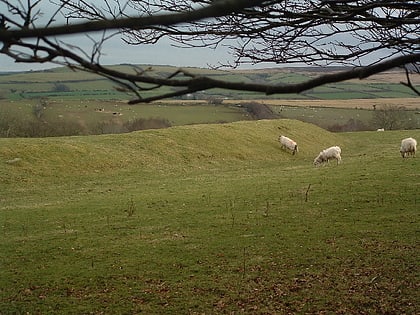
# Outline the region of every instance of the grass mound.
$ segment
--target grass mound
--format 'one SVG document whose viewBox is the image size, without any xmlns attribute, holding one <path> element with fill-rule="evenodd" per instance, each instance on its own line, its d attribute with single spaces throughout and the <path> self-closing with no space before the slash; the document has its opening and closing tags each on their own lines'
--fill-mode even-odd
<svg viewBox="0 0 420 315">
<path fill-rule="evenodd" d="M 318 152 L 326 146 L 340 144 L 342 140 L 340 135 L 333 134 L 311 124 L 285 119 L 287 120 L 269 120 L 238 122 L 228 124 L 179 126 L 166 129 L 140 131 L 127 134 L 78 137 L 23 139 L 0 139 L 0 158 L 3 163 L 19 158 L 19 163 L 6 164 L 1 171 L 3 178 L 12 178 L 23 173 L 42 177 L 58 175 L 62 176 L 121 170 L 141 169 L 151 171 L 195 167 L 204 167 L 224 163 L 234 163 L 241 160 L 262 161 L 303 160 L 311 161 Z M 295 156 L 281 149 L 278 140 L 280 134 L 286 135 L 298 142 L 300 153 Z"/>
</svg>

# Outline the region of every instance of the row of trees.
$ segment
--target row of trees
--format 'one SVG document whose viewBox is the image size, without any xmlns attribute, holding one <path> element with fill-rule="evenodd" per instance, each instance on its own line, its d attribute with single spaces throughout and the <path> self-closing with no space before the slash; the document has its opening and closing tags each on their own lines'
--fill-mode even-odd
<svg viewBox="0 0 420 315">
<path fill-rule="evenodd" d="M 369 124 L 365 123 L 358 119 L 351 118 L 345 124 L 333 124 L 325 127 L 330 131 L 335 132 L 345 132 L 360 131 L 375 130 L 380 128 L 386 130 L 414 129 L 419 128 L 415 112 L 413 111 L 408 111 L 400 107 L 390 106 L 386 106 L 372 112 L 372 118 Z"/>
<path fill-rule="evenodd" d="M 131 92 L 134 98 L 129 103 L 148 102 L 159 99 L 183 95 L 214 88 L 255 91 L 269 95 L 279 93 L 298 93 L 324 84 L 356 78 L 362 79 L 396 67 L 404 67 L 407 75 L 404 84 L 420 95 L 410 79 L 410 74 L 419 73 L 420 51 L 420 38 L 418 31 L 420 20 L 420 6 L 417 0 L 396 1 L 380 0 L 285 0 L 281 1 L 233 0 L 94 0 L 36 0 L 18 1 L 0 0 L 0 40 L 2 44 L 0 53 L 18 62 L 35 63 L 53 63 L 67 66 L 73 69 L 92 72 L 114 81 L 120 89 Z M 243 82 L 216 79 L 191 73 L 184 69 L 179 69 L 166 78 L 134 68 L 127 72 L 113 70 L 103 65 L 100 58 L 107 52 L 102 48 L 110 38 L 117 36 L 126 43 L 137 46 L 140 54 L 143 46 L 156 44 L 165 39 L 180 47 L 190 48 L 205 47 L 212 49 L 223 46 L 230 51 L 231 60 L 214 66 L 237 67 L 247 64 L 263 64 L 267 66 L 302 64 L 313 66 L 344 65 L 350 67 L 335 73 L 325 73 L 301 83 L 279 84 Z M 85 33 L 92 41 L 91 47 L 71 46 L 63 35 Z M 143 98 L 142 91 L 157 90 L 157 96 Z M 176 91 L 160 92 L 162 87 L 175 87 Z M 46 5 L 55 9 L 48 17 Z M 93 34 L 98 32 L 102 34 L 94 40 Z"/>
</svg>

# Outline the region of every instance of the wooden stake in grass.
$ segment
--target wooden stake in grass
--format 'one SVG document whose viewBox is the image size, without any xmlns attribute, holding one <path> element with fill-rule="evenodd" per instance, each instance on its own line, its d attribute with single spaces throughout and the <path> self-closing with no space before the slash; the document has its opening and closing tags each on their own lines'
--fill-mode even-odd
<svg viewBox="0 0 420 315">
<path fill-rule="evenodd" d="M 308 200 L 308 196 L 311 185 L 312 184 L 309 184 L 307 189 L 305 193 L 305 202 L 309 201 Z"/>
<path fill-rule="evenodd" d="M 127 212 L 128 217 L 134 216 L 132 215 L 134 214 L 136 207 L 136 205 L 132 197 L 131 197 L 129 202 L 128 205 L 127 209 L 124 211 Z"/>
<path fill-rule="evenodd" d="M 243 275 L 241 276 L 245 277 L 246 271 L 246 249 L 244 246 L 243 251 Z"/>
<path fill-rule="evenodd" d="M 267 199 L 266 204 L 265 210 L 263 215 L 264 217 L 268 217 L 269 213 L 270 204 L 268 200 Z"/>
<path fill-rule="evenodd" d="M 231 216 L 231 218 L 232 228 L 235 224 L 235 218 L 233 210 L 235 206 L 235 202 L 232 198 L 232 201 L 231 199 L 227 205 L 228 212 L 230 212 Z"/>
</svg>

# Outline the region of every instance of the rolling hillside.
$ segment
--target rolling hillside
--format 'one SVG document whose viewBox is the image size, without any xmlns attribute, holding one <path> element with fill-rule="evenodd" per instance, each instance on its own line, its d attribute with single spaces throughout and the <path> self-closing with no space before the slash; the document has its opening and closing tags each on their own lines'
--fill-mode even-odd
<svg viewBox="0 0 420 315">
<path fill-rule="evenodd" d="M 0 75 L 0 97 L 12 100 L 27 99 L 45 97 L 52 99 L 84 99 L 127 100 L 131 96 L 117 91 L 113 82 L 89 73 L 77 72 L 64 68 L 56 68 L 43 71 L 39 71 L 16 73 L 5 73 Z M 329 100 L 333 99 L 376 98 L 409 98 L 417 96 L 408 88 L 398 83 L 404 80 L 404 73 L 400 71 L 390 71 L 362 81 L 354 80 L 335 84 L 331 84 L 298 94 L 274 95 L 267 97 L 259 93 L 227 91 L 216 89 L 193 95 L 197 99 L 206 99 L 210 97 L 217 97 L 233 99 L 305 99 L 309 100 L 316 99 Z M 252 70 L 211 70 L 195 68 L 188 68 L 190 72 L 225 80 L 252 82 L 266 82 L 270 84 L 289 83 L 299 82 L 317 76 L 321 73 L 309 68 L 260 69 Z M 162 77 L 167 77 L 177 70 L 175 67 L 162 66 L 138 65 L 133 66 L 141 70 L 150 69 L 149 72 Z M 131 65 L 120 65 L 111 67 L 130 71 Z M 154 95 L 156 91 L 145 92 L 143 96 L 146 97 Z M 160 93 L 169 92 L 169 88 L 163 88 Z M 412 84 L 420 84 L 414 76 Z"/>
<path fill-rule="evenodd" d="M 401 138 L 410 136 L 420 139 L 419 130 L 374 132 L 331 133 L 313 125 L 293 120 L 262 120 L 213 125 L 178 126 L 166 129 L 141 131 L 124 134 L 76 137 L 0 139 L 0 258 L 0 313 L 9 314 L 240 314 L 350 314 L 373 313 L 416 314 L 418 293 L 418 249 L 419 158 L 401 159 L 398 151 Z M 339 144 L 343 150 L 343 164 L 332 163 L 318 168 L 312 165 L 313 158 L 323 147 Z M 277 139 L 282 133 L 298 141 L 300 152 L 295 156 L 280 149 Z"/>
<path fill-rule="evenodd" d="M 358 133 L 332 133 L 314 125 L 296 120 L 281 119 L 277 120 L 244 121 L 225 124 L 211 124 L 180 126 L 165 129 L 147 130 L 116 135 L 84 136 L 28 139 L 24 138 L 0 138 L 0 159 L 6 165 L 0 171 L 2 182 L 12 183 L 23 174 L 29 178 L 40 178 L 52 176 L 75 176 L 118 171 L 141 170 L 147 172 L 167 170 L 178 171 L 187 168 L 203 168 L 248 161 L 299 163 L 311 164 L 313 159 L 322 148 L 334 145 L 341 145 L 345 156 L 353 156 L 376 155 L 383 151 L 391 155 L 398 151 L 399 139 L 405 135 L 420 138 L 419 130 L 383 133 L 373 132 L 361 133 L 370 134 L 368 143 L 358 142 Z M 278 137 L 283 134 L 296 140 L 299 145 L 299 154 L 294 156 L 280 149 Z M 384 147 L 382 142 L 385 137 L 388 142 L 394 142 L 393 146 Z M 19 158 L 17 163 L 5 163 Z"/>
<path fill-rule="evenodd" d="M 79 137 L 69 137 L 34 139 L 0 139 L 0 157 L 3 162 L 17 158 L 22 159 L 16 165 L 12 164 L 8 165 L 0 171 L 2 180 L 13 182 L 13 178 L 19 174 L 37 175 L 41 177 L 48 176 L 58 173 L 62 176 L 100 172 L 109 172 L 120 169 L 133 169 L 140 168 L 151 171 L 192 167 L 202 167 L 249 160 L 256 161 L 303 160 L 310 160 L 319 152 L 319 148 L 341 142 L 341 135 L 330 133 L 314 125 L 292 120 L 263 120 L 254 122 L 240 122 L 218 125 L 204 125 L 182 126 L 165 129 L 134 132 L 126 134 Z M 299 143 L 299 147 L 302 153 L 295 157 L 279 150 L 278 137 L 281 133 L 296 139 Z"/>
</svg>

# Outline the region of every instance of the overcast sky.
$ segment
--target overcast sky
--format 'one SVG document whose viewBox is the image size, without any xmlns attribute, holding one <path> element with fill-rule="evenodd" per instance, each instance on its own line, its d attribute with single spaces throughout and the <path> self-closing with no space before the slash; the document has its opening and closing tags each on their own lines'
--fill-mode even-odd
<svg viewBox="0 0 420 315">
<path fill-rule="evenodd" d="M 100 63 L 104 65 L 123 64 L 136 64 L 169 65 L 183 67 L 203 67 L 216 66 L 220 64 L 226 64 L 233 61 L 225 47 L 221 46 L 216 49 L 196 48 L 174 48 L 166 39 L 154 45 L 147 45 L 133 46 L 124 43 L 117 35 L 106 42 L 101 51 Z M 16 63 L 10 57 L 0 54 L 0 71 L 23 71 L 44 69 L 58 66 L 55 64 Z M 81 48 L 89 55 L 93 44 L 91 40 L 84 34 L 59 37 L 65 42 Z M 51 4 L 52 0 L 39 0 L 38 9 L 45 14 L 38 21 L 38 27 L 43 26 L 50 18 L 57 7 Z M 4 4 L 0 3 L 0 12 L 11 18 L 17 19 L 17 16 L 11 16 Z M 376 55 L 368 56 L 361 62 L 370 63 L 382 55 L 382 51 Z M 355 40 L 347 35 L 343 35 L 347 37 L 335 39 L 346 42 Z M 269 66 L 273 68 L 274 64 L 259 64 L 255 67 L 261 68 Z M 64 24 L 64 18 L 56 17 L 56 24 Z M 98 0 L 93 3 L 100 5 L 103 0 Z M 89 35 L 100 38 L 98 34 L 89 34 Z M 15 2 L 26 5 L 26 1 Z M 252 67 L 247 64 L 246 68 Z M 342 36 L 342 34 L 338 34 L 337 37 Z M 120 0 L 123 4 L 125 0 Z"/>
<path fill-rule="evenodd" d="M 162 41 L 155 45 L 143 46 L 134 46 L 125 44 L 117 35 L 106 42 L 102 50 L 103 55 L 100 60 L 101 63 L 106 65 L 123 63 L 138 64 L 168 65 L 179 66 L 208 67 L 208 64 L 215 66 L 220 62 L 227 62 L 229 58 L 226 48 L 220 47 L 215 50 L 203 48 L 176 48 L 170 45 L 169 41 Z M 16 63 L 10 57 L 0 54 L 0 71 L 12 71 L 35 70 L 58 66 L 53 64 Z M 65 41 L 80 47 L 88 53 L 90 52 L 92 46 L 92 42 L 85 34 L 60 37 Z M 47 0 L 42 0 L 38 7 L 44 14 L 45 19 L 49 18 L 56 8 Z M 8 12 L 4 5 L 0 3 L 0 12 Z M 41 19 L 39 23 L 41 25 L 43 21 Z M 61 23 L 63 25 L 64 19 Z"/>
<path fill-rule="evenodd" d="M 203 48 L 177 48 L 173 47 L 167 42 L 161 42 L 157 44 L 148 46 L 134 46 L 128 45 L 116 37 L 106 42 L 102 50 L 103 55 L 100 60 L 102 64 L 108 65 L 125 63 L 136 64 L 170 65 L 179 66 L 207 67 L 208 64 L 217 65 L 219 61 L 223 62 L 227 61 L 228 57 L 226 50 L 221 47 L 215 50 Z M 57 65 L 51 64 L 15 63 L 10 57 L 0 54 L 0 71 L 15 71 L 44 69 L 50 67 L 57 67 Z M 73 43 L 78 46 L 89 52 L 91 48 L 91 40 L 84 35 L 74 35 L 70 37 L 63 38 L 66 42 Z"/>
</svg>

